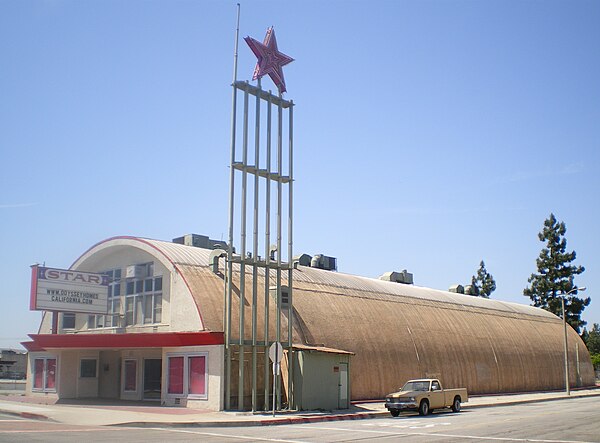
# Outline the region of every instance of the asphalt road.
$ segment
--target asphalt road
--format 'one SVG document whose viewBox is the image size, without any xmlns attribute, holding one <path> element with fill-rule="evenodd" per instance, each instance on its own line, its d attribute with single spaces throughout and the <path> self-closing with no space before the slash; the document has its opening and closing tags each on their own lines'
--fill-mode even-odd
<svg viewBox="0 0 600 443">
<path fill-rule="evenodd" d="M 0 442 L 90 442 L 94 441 L 131 442 L 199 441 L 206 442 L 335 442 L 389 441 L 432 442 L 600 442 L 600 397 L 590 397 L 519 405 L 469 409 L 457 414 L 450 412 L 437 412 L 430 416 L 404 415 L 397 418 L 380 418 L 363 420 L 330 422 L 296 425 L 209 428 L 199 427 L 138 428 L 124 427 L 84 427 L 31 420 L 0 415 Z"/>
</svg>

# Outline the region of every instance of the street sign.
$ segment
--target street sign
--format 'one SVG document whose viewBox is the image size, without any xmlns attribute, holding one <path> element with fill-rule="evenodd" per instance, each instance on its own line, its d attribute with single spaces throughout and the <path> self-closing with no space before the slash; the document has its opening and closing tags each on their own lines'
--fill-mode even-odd
<svg viewBox="0 0 600 443">
<path fill-rule="evenodd" d="M 283 348 L 280 342 L 275 342 L 270 346 L 269 351 L 269 356 L 271 361 L 275 363 L 279 363 L 281 361 L 283 354 Z"/>
<path fill-rule="evenodd" d="M 275 405 L 277 394 L 277 385 L 276 383 L 277 377 L 280 373 L 280 361 L 282 360 L 283 352 L 283 348 L 280 342 L 273 342 L 269 349 L 269 355 L 270 359 L 273 363 L 273 416 L 275 416 Z"/>
</svg>

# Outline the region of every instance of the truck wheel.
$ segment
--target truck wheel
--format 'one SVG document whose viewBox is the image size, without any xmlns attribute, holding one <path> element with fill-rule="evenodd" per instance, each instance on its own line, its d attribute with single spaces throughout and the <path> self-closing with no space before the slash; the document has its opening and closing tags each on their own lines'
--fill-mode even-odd
<svg viewBox="0 0 600 443">
<path fill-rule="evenodd" d="M 461 408 L 461 404 L 460 399 L 459 397 L 455 397 L 452 406 L 452 411 L 455 412 L 460 412 Z"/>
<path fill-rule="evenodd" d="M 429 406 L 429 402 L 426 400 L 422 400 L 419 407 L 419 415 L 423 416 L 427 416 L 428 415 L 430 411 Z"/>
<path fill-rule="evenodd" d="M 393 417 L 398 417 L 400 412 L 399 410 L 395 409 L 391 409 L 390 412 Z"/>
</svg>

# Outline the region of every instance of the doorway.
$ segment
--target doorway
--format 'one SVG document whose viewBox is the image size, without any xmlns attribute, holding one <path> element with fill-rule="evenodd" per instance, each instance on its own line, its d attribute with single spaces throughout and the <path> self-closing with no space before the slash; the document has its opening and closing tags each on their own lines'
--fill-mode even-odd
<svg viewBox="0 0 600 443">
<path fill-rule="evenodd" d="M 339 363 L 339 382 L 338 384 L 339 388 L 338 409 L 349 409 L 348 398 L 348 363 Z"/>
<path fill-rule="evenodd" d="M 143 400 L 156 400 L 160 401 L 161 397 L 162 359 L 144 359 L 143 386 Z"/>
</svg>

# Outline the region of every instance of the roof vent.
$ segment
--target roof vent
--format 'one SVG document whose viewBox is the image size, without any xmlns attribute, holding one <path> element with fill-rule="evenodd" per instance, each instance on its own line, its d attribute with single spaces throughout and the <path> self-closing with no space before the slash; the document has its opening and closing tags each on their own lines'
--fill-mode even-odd
<svg viewBox="0 0 600 443">
<path fill-rule="evenodd" d="M 407 270 L 403 270 L 400 272 L 394 271 L 390 272 L 386 272 L 379 277 L 380 280 L 393 282 L 407 284 L 413 284 L 413 274 L 408 272 Z"/>
<path fill-rule="evenodd" d="M 333 257 L 326 256 L 321 254 L 318 254 L 311 258 L 310 267 L 333 271 L 337 271 L 337 259 Z"/>
<path fill-rule="evenodd" d="M 223 241 L 216 240 L 212 240 L 207 236 L 195 234 L 189 234 L 173 239 L 173 243 L 202 248 L 207 249 L 227 249 L 227 243 Z"/>
<path fill-rule="evenodd" d="M 475 296 L 478 295 L 478 289 L 476 286 L 472 285 L 468 285 L 464 286 L 464 294 Z"/>
<path fill-rule="evenodd" d="M 462 285 L 458 284 L 454 284 L 456 285 L 452 285 L 448 290 L 449 292 L 463 294 L 465 293 L 465 289 Z"/>
<path fill-rule="evenodd" d="M 211 253 L 209 257 L 209 264 L 210 266 L 211 264 L 213 273 L 217 274 L 219 271 L 219 258 L 223 257 L 227 257 L 227 253 L 225 250 L 221 249 L 216 249 L 211 252 Z"/>
<path fill-rule="evenodd" d="M 312 258 L 310 255 L 306 254 L 300 254 L 302 255 L 297 255 L 293 257 L 293 262 L 298 264 L 302 266 L 306 266 L 310 267 Z"/>
</svg>

